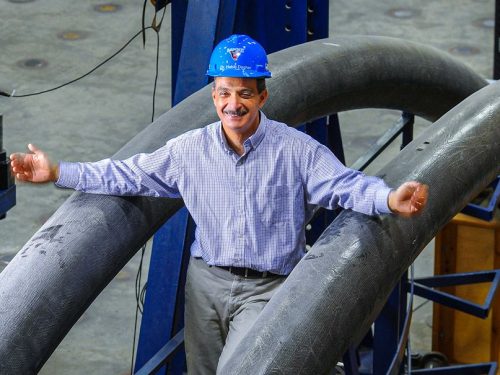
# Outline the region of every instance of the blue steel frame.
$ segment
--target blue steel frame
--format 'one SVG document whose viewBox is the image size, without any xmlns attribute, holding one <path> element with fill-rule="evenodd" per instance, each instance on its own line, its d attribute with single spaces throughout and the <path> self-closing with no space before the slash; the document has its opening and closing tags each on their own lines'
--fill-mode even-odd
<svg viewBox="0 0 500 375">
<path fill-rule="evenodd" d="M 402 373 L 404 366 L 403 360 L 408 341 L 412 315 L 413 296 L 416 295 L 481 318 L 486 318 L 490 309 L 500 281 L 500 270 L 442 275 L 412 280 L 408 280 L 407 275 L 403 277 L 401 282 L 393 292 L 375 324 L 373 340 L 373 351 L 368 353 L 368 358 L 361 357 L 360 367 L 354 371 L 350 369 L 356 366 L 351 363 L 346 368 L 346 374 L 398 374 Z M 433 289 L 434 288 L 483 283 L 491 282 L 490 289 L 482 305 Z M 459 365 L 430 369 L 405 370 L 409 374 L 483 374 L 487 371 L 489 375 L 496 373 L 497 363 L 487 363 L 468 365 Z M 406 302 L 406 293 L 410 294 L 405 312 L 403 308 Z"/>
<path fill-rule="evenodd" d="M 15 206 L 16 202 L 16 189 L 13 178 L 10 172 L 10 167 L 8 158 L 7 153 L 3 148 L 3 117 L 0 113 L 0 220 L 6 217 L 6 213 Z"/>
<path fill-rule="evenodd" d="M 415 370 L 411 372 L 412 374 L 425 375 L 481 375 L 479 374 L 495 375 L 497 370 L 497 362 L 489 362 L 487 363 L 475 364 L 455 366 L 450 366 L 438 368 L 428 369 L 423 369 Z"/>
<path fill-rule="evenodd" d="M 415 279 L 414 284 L 414 293 L 419 296 L 451 308 L 456 309 L 483 319 L 487 317 L 500 281 L 500 269 L 488 271 L 440 275 L 426 278 Z M 434 288 L 463 285 L 483 283 L 491 282 L 490 288 L 483 304 L 475 303 L 452 295 L 448 293 L 433 289 Z"/>
<path fill-rule="evenodd" d="M 493 192 L 486 207 L 482 207 L 481 205 L 470 203 L 462 210 L 462 213 L 466 214 L 485 220 L 490 221 L 493 219 L 496 209 L 497 203 L 500 198 L 500 175 L 489 185 L 493 190 Z"/>
<path fill-rule="evenodd" d="M 5 218 L 6 214 L 9 210 L 15 206 L 16 202 L 16 186 L 14 185 L 6 189 L 0 189 L 0 220 L 4 218 Z"/>
</svg>

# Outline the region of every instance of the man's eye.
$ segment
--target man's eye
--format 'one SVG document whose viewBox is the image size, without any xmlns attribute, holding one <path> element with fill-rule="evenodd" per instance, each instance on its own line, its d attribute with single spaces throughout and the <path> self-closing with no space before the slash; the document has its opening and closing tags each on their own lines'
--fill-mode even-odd
<svg viewBox="0 0 500 375">
<path fill-rule="evenodd" d="M 219 92 L 219 96 L 223 97 L 227 97 L 229 94 L 228 92 Z"/>
<path fill-rule="evenodd" d="M 250 98 L 252 97 L 252 93 L 248 92 L 243 92 L 242 94 L 241 92 L 241 97 L 244 98 Z"/>
</svg>

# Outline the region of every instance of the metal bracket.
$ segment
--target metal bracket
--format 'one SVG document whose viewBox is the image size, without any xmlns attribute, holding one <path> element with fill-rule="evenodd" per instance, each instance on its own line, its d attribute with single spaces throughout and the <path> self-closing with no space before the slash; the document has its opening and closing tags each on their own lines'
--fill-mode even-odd
<svg viewBox="0 0 500 375">
<path fill-rule="evenodd" d="M 11 209 L 16 203 L 16 192 L 13 178 L 10 172 L 9 160 L 6 152 L 3 148 L 3 117 L 0 113 L 0 220 L 5 218 L 7 211 Z"/>
<path fill-rule="evenodd" d="M 16 202 L 16 186 L 14 185 L 9 188 L 4 190 L 0 190 L 0 219 L 3 219 L 8 211 L 15 206 Z"/>
<path fill-rule="evenodd" d="M 415 279 L 414 284 L 414 293 L 419 296 L 427 299 L 458 310 L 485 319 L 487 316 L 500 281 L 500 269 L 496 270 L 477 272 L 450 274 L 451 275 L 441 275 L 425 278 Z M 481 305 L 432 288 L 464 285 L 482 283 L 491 282 L 490 290 L 483 304 Z M 407 283 L 407 290 L 411 289 L 409 283 Z"/>
<path fill-rule="evenodd" d="M 154 374 L 162 368 L 171 359 L 178 349 L 180 349 L 184 342 L 184 329 L 182 329 L 172 338 L 150 359 L 140 369 L 135 372 L 135 375 L 145 375 Z"/>
<path fill-rule="evenodd" d="M 462 213 L 470 215 L 484 220 L 491 221 L 493 218 L 496 209 L 496 205 L 500 198 L 500 176 L 496 176 L 498 177 L 488 186 L 493 189 L 493 192 L 486 207 L 473 203 L 469 203 L 462 211 Z"/>
<path fill-rule="evenodd" d="M 428 369 L 411 370 L 411 374 L 426 375 L 475 375 L 480 374 L 495 375 L 496 373 L 497 366 L 496 362 L 488 362 L 486 363 L 475 364 L 467 365 L 460 365 L 443 367 Z"/>
</svg>

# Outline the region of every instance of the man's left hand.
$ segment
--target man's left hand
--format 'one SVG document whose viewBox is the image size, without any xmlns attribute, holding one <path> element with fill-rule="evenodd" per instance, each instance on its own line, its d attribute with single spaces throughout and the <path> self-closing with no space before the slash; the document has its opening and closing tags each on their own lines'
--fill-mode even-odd
<svg viewBox="0 0 500 375">
<path fill-rule="evenodd" d="M 402 184 L 397 190 L 391 191 L 388 198 L 388 204 L 391 211 L 402 216 L 409 217 L 420 213 L 424 208 L 427 202 L 428 196 L 428 186 L 424 184 L 414 181 L 410 181 Z"/>
</svg>

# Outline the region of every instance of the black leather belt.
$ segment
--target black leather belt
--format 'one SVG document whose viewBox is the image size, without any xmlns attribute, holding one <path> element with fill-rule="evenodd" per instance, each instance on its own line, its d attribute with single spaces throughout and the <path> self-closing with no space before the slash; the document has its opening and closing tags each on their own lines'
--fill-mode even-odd
<svg viewBox="0 0 500 375">
<path fill-rule="evenodd" d="M 282 275 L 280 275 L 272 273 L 267 271 L 262 271 L 264 272 L 254 270 L 249 268 L 236 267 L 228 266 L 217 266 L 217 267 L 225 270 L 235 275 L 236 275 L 247 278 L 256 278 L 279 277 L 285 277 Z"/>
</svg>

